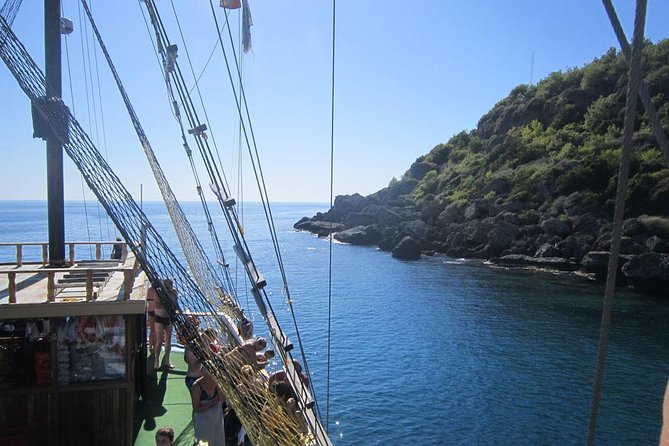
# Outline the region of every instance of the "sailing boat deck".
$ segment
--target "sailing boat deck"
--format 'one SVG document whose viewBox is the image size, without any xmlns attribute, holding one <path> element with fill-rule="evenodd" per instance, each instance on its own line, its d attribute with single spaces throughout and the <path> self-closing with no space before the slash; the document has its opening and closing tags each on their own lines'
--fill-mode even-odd
<svg viewBox="0 0 669 446">
<path fill-rule="evenodd" d="M 135 256 L 131 252 L 124 260 L 102 259 L 86 261 L 73 261 L 72 267 L 60 268 L 50 268 L 44 263 L 23 263 L 18 255 L 16 264 L 0 264 L 0 315 L 4 318 L 74 316 L 91 314 L 92 309 L 97 315 L 114 314 L 143 314 L 145 310 L 146 279 L 144 274 L 137 268 Z"/>
</svg>

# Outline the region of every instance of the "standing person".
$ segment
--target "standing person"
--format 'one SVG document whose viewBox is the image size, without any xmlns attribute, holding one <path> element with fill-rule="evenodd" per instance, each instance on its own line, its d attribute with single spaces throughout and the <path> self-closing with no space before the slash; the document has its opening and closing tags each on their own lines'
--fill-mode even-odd
<svg viewBox="0 0 669 446">
<path fill-rule="evenodd" d="M 196 380 L 191 389 L 191 393 L 194 431 L 196 440 L 208 442 L 209 446 L 225 446 L 225 441 L 224 420 L 222 407 L 222 403 L 225 399 L 223 392 L 219 390 L 215 381 L 209 372 L 203 367 L 203 376 Z"/>
<path fill-rule="evenodd" d="M 185 384 L 188 390 L 190 391 L 193 385 L 199 378 L 203 376 L 202 369 L 202 365 L 200 360 L 195 354 L 191 346 L 186 344 L 184 351 L 184 359 L 187 365 L 187 370 L 185 378 Z"/>
<path fill-rule="evenodd" d="M 146 297 L 147 303 L 147 327 L 149 331 L 149 349 L 151 354 L 155 353 L 154 352 L 154 348 L 156 343 L 155 322 L 155 302 L 157 295 L 153 287 L 149 287 Z"/>
<path fill-rule="evenodd" d="M 159 428 L 156 432 L 155 436 L 156 446 L 172 446 L 174 441 L 174 432 L 172 428 L 167 426 Z"/>
<path fill-rule="evenodd" d="M 165 353 L 162 362 L 162 366 L 170 369 L 174 368 L 169 359 L 171 350 L 171 339 L 173 328 L 171 318 L 159 296 L 156 296 L 155 303 L 155 321 L 156 337 L 154 347 L 154 370 L 158 370 L 161 366 L 160 355 L 163 342 L 165 343 Z M 171 279 L 164 279 L 163 284 L 164 288 L 168 295 L 168 298 L 173 300 L 175 307 L 177 302 L 177 290 L 173 287 L 173 283 Z"/>
</svg>

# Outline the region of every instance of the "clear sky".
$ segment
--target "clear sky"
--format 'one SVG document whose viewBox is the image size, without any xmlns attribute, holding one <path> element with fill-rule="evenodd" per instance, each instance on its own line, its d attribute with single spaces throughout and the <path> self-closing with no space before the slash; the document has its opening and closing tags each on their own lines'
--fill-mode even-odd
<svg viewBox="0 0 669 446">
<path fill-rule="evenodd" d="M 400 177 L 415 159 L 458 132 L 475 128 L 480 117 L 519 84 L 536 82 L 552 72 L 586 64 L 618 44 L 600 0 L 523 1 L 519 0 L 422 0 L 416 1 L 338 0 L 337 5 L 335 81 L 334 194 L 371 193 L 387 185 L 393 177 Z M 332 2 L 309 0 L 252 0 L 252 51 L 243 56 L 244 83 L 263 169 L 271 201 L 325 202 L 329 201 L 330 101 L 332 49 Z M 159 193 L 101 54 L 93 50 L 95 44 L 76 0 L 63 0 L 64 15 L 72 19 L 76 29 L 63 46 L 63 97 L 131 193 L 138 198 L 142 186 L 144 200 L 160 199 Z M 98 26 L 164 170 L 179 200 L 196 200 L 193 178 L 183 151 L 176 122 L 171 115 L 160 70 L 142 14 L 140 1 L 90 1 Z M 194 83 L 184 48 L 188 48 L 196 75 L 203 73 L 199 83 L 224 169 L 231 184 L 237 184 L 239 135 L 235 108 L 220 49 L 216 50 L 206 70 L 205 65 L 217 38 L 208 0 L 159 0 L 158 5 L 172 41 L 180 45 L 179 62 L 190 86 Z M 44 142 L 33 139 L 29 103 L 4 64 L 0 68 L 2 174 L 0 178 L 0 199 L 46 199 Z M 38 63 L 43 66 L 42 0 L 26 0 L 13 27 Z M 649 0 L 645 35 L 654 42 L 669 36 L 669 1 Z M 66 200 L 91 199 L 92 193 L 82 190 L 82 179 L 70 161 L 66 159 Z M 632 34 L 635 1 L 613 1 L 628 37 Z M 243 161 L 244 198 L 255 200 L 247 156 Z M 238 36 L 238 12 L 231 13 L 233 35 Z M 185 47 L 181 40 L 172 4 L 185 36 Z M 222 10 L 216 6 L 219 21 L 223 20 Z"/>
</svg>

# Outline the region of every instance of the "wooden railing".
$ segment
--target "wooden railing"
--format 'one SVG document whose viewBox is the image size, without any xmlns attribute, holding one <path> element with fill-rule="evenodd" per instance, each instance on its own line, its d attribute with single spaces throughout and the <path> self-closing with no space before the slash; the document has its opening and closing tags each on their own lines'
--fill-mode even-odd
<svg viewBox="0 0 669 446">
<path fill-rule="evenodd" d="M 85 286 L 85 297 L 87 301 L 94 301 L 97 297 L 94 291 L 95 286 L 94 273 L 106 273 L 123 272 L 122 300 L 128 300 L 133 288 L 135 273 L 134 267 L 92 267 L 90 268 L 52 268 L 44 269 L 40 268 L 30 269 L 23 269 L 16 271 L 0 271 L 0 274 L 7 274 L 8 278 L 8 282 L 9 304 L 16 303 L 16 274 L 43 274 L 47 276 L 47 292 L 46 290 L 47 301 L 54 303 L 57 289 L 62 289 L 70 287 L 75 287 L 71 284 L 60 284 L 56 283 L 56 274 L 63 273 L 83 273 L 86 275 Z"/>
<path fill-rule="evenodd" d="M 67 242 L 66 244 L 69 249 L 69 264 L 74 265 L 76 260 L 75 251 L 75 247 L 89 245 L 87 246 L 95 245 L 95 260 L 102 260 L 102 246 L 107 245 L 114 245 L 118 244 L 122 246 L 122 256 L 120 261 L 125 261 L 128 254 L 128 249 L 127 244 L 123 241 L 95 241 L 85 242 Z M 0 243 L 0 247 L 14 246 L 16 251 L 16 265 L 21 266 L 25 263 L 23 253 L 23 247 L 30 246 L 41 246 L 41 264 L 46 266 L 49 262 L 48 255 L 48 243 L 44 242 L 27 242 L 23 243 Z"/>
</svg>

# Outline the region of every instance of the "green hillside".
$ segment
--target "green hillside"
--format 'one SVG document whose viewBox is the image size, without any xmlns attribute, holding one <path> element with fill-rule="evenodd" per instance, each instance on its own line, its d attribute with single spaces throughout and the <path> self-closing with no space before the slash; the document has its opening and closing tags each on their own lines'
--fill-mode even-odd
<svg viewBox="0 0 669 446">
<path fill-rule="evenodd" d="M 536 85 L 520 85 L 481 118 L 476 129 L 459 133 L 418 159 L 400 180 L 393 179 L 388 187 L 368 197 L 389 204 L 399 199 L 423 206 L 444 207 L 449 204 L 467 205 L 477 199 L 493 200 L 499 203 L 522 202 L 529 208 L 543 211 L 549 209 L 557 199 L 576 191 L 587 192 L 603 206 L 615 196 L 623 126 L 627 78 L 627 65 L 622 54 L 611 48 L 606 54 L 583 67 L 553 73 Z M 649 213 L 666 215 L 669 211 L 669 172 L 652 134 L 646 114 L 640 104 L 634 139 L 635 147 L 630 174 L 628 209 L 630 215 Z M 655 44 L 647 42 L 643 55 L 645 82 L 658 112 L 664 129 L 669 129 L 669 39 Z"/>
</svg>

